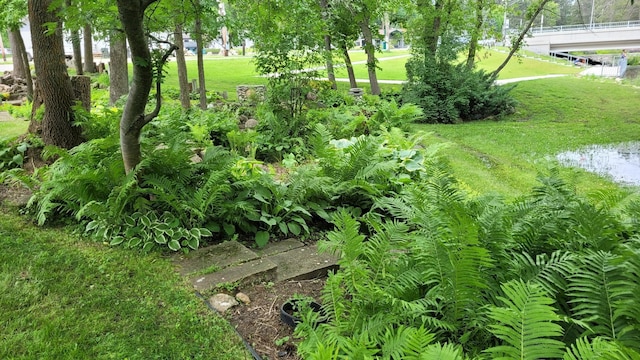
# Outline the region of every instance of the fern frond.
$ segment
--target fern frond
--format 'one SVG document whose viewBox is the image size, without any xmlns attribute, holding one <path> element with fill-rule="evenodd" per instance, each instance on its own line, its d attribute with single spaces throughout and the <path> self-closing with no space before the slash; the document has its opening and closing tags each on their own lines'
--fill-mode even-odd
<svg viewBox="0 0 640 360">
<path fill-rule="evenodd" d="M 525 281 L 532 281 L 540 284 L 547 293 L 553 296 L 559 292 L 565 290 L 567 285 L 566 280 L 571 275 L 575 268 L 574 262 L 575 256 L 568 252 L 556 251 L 549 256 L 546 254 L 540 254 L 535 257 L 535 261 L 528 253 L 512 253 L 513 257 L 510 262 L 510 267 L 511 279 L 519 278 Z"/>
<path fill-rule="evenodd" d="M 572 299 L 568 302 L 573 305 L 573 310 L 574 317 L 587 323 L 595 335 L 614 340 L 620 340 L 628 324 L 625 317 L 618 310 L 619 304 L 630 298 L 629 290 L 635 286 L 624 277 L 625 269 L 619 265 L 620 256 L 607 252 L 599 251 L 582 257 L 574 273 L 569 280 L 568 294 Z"/>
<path fill-rule="evenodd" d="M 518 280 L 505 283 L 501 287 L 506 297 L 499 297 L 505 307 L 491 307 L 489 316 L 499 323 L 490 326 L 490 331 L 504 342 L 504 344 L 485 350 L 495 355 L 494 359 L 513 359 L 534 360 L 548 358 L 557 358 L 563 355 L 564 343 L 554 339 L 563 334 L 562 327 L 555 322 L 560 320 L 551 306 L 554 302 L 540 285 L 528 283 Z"/>
<path fill-rule="evenodd" d="M 585 337 L 577 339 L 576 343 L 569 348 L 563 357 L 563 360 L 599 360 L 603 359 L 614 360 L 626 360 L 628 359 L 620 350 L 616 344 L 608 341 L 600 337 L 597 337 L 591 340 Z"/>
</svg>

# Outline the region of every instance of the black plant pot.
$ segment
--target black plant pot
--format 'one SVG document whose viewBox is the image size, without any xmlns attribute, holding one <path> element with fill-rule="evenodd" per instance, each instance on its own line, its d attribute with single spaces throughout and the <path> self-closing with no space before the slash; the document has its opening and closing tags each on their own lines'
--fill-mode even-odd
<svg viewBox="0 0 640 360">
<path fill-rule="evenodd" d="M 320 317 L 316 323 L 326 323 L 327 321 L 322 310 L 321 305 L 313 301 L 309 302 L 304 301 L 296 299 L 290 299 L 281 306 L 280 313 L 280 317 L 282 322 L 288 325 L 292 328 L 295 328 L 297 324 L 301 322 L 301 319 L 293 315 L 301 311 L 306 311 L 306 309 L 301 309 L 300 307 L 302 304 L 307 305 L 315 312 L 319 313 Z"/>
</svg>

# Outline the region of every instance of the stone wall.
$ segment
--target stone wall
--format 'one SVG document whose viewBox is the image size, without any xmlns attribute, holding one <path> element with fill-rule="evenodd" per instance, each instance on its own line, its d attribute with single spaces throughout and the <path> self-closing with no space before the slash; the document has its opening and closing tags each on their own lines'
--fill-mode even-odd
<svg viewBox="0 0 640 360">
<path fill-rule="evenodd" d="M 266 90 L 266 85 L 238 85 L 236 88 L 238 102 L 248 102 L 246 101 L 255 102 L 260 102 L 265 100 Z"/>
</svg>

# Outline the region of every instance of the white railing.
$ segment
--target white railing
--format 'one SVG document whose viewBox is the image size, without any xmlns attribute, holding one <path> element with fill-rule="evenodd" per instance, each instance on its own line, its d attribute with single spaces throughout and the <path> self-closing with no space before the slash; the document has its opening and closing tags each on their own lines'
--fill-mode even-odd
<svg viewBox="0 0 640 360">
<path fill-rule="evenodd" d="M 633 28 L 640 27 L 640 20 L 635 20 L 631 21 L 616 22 L 604 23 L 583 24 L 573 25 L 567 25 L 546 27 L 542 27 L 532 28 L 531 31 L 533 34 L 548 33 L 553 32 L 576 31 L 587 31 L 608 29 L 625 28 Z"/>
</svg>

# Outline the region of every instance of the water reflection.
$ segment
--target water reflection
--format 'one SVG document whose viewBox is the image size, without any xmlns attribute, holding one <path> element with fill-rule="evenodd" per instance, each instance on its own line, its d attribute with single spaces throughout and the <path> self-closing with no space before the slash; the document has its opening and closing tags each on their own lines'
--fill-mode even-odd
<svg viewBox="0 0 640 360">
<path fill-rule="evenodd" d="M 614 145 L 594 145 L 574 151 L 570 151 L 559 154 L 557 158 L 563 165 L 568 166 L 580 167 L 588 171 L 612 178 L 614 181 L 629 185 L 640 185 L 640 142 L 630 142 Z"/>
</svg>

